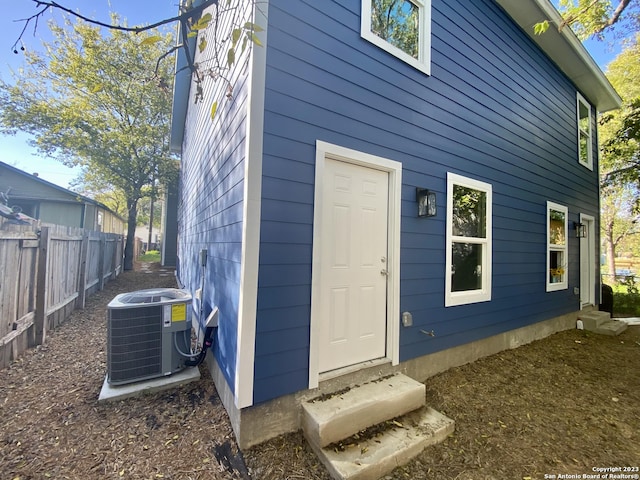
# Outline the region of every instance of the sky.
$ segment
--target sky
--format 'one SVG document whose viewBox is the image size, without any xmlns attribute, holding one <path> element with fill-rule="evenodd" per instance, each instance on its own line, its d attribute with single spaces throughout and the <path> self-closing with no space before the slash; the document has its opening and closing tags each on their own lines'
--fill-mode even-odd
<svg viewBox="0 0 640 480">
<path fill-rule="evenodd" d="M 110 19 L 110 12 L 115 12 L 125 19 L 129 26 L 154 23 L 163 19 L 177 16 L 179 0 L 61 0 L 57 2 L 87 17 L 109 23 Z M 68 189 L 71 181 L 78 176 L 79 170 L 67 167 L 58 160 L 37 156 L 35 149 L 27 144 L 31 136 L 24 134 L 12 136 L 0 135 L 0 161 L 30 173 L 38 172 L 39 177 Z M 29 17 L 39 10 L 32 0 L 12 0 L 9 9 L 4 4 L 9 0 L 2 0 L 3 10 L 0 20 L 0 78 L 8 82 L 12 81 L 11 70 L 18 70 L 23 63 L 24 57 L 19 53 L 13 54 L 13 45 L 19 37 L 24 24 L 21 20 Z M 33 27 L 29 27 L 23 37 L 24 47 L 33 50 L 41 50 L 42 40 L 50 40 L 51 36 L 45 23 L 41 21 L 34 36 Z M 43 19 L 55 18 L 59 22 L 64 17 L 59 13 L 47 13 Z"/>
<path fill-rule="evenodd" d="M 177 15 L 179 0 L 60 0 L 59 3 L 78 12 L 87 17 L 106 22 L 110 21 L 109 12 L 116 12 L 131 25 L 148 24 Z M 39 177 L 68 189 L 72 181 L 77 177 L 79 170 L 66 167 L 58 160 L 37 156 L 36 150 L 28 144 L 30 137 L 24 133 L 13 136 L 0 135 L 0 160 L 30 173 L 38 172 Z M 33 0 L 11 0 L 11 8 L 5 8 L 0 19 L 0 77 L 5 81 L 11 81 L 11 70 L 17 70 L 23 62 L 23 55 L 13 53 L 13 47 L 25 23 L 19 20 L 29 17 L 38 11 Z M 607 43 L 593 40 L 586 43 L 587 49 L 601 69 L 605 71 L 608 64 L 619 53 L 619 49 L 614 51 Z M 23 38 L 25 48 L 40 50 L 42 39 L 50 40 L 49 29 L 41 22 L 34 36 L 33 28 L 29 27 Z M 60 13 L 46 13 L 47 20 L 53 17 L 59 21 L 62 17 Z"/>
</svg>

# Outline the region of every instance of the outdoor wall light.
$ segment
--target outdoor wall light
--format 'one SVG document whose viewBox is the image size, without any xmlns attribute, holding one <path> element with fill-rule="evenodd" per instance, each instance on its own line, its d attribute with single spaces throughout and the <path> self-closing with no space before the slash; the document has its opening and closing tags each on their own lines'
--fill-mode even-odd
<svg viewBox="0 0 640 480">
<path fill-rule="evenodd" d="M 574 226 L 577 239 L 578 238 L 586 238 L 587 236 L 587 230 L 586 225 L 578 222 L 574 222 Z"/>
<path fill-rule="evenodd" d="M 436 205 L 436 193 L 423 188 L 418 187 L 416 190 L 416 200 L 418 204 L 418 217 L 431 217 L 435 216 L 437 212 Z"/>
</svg>

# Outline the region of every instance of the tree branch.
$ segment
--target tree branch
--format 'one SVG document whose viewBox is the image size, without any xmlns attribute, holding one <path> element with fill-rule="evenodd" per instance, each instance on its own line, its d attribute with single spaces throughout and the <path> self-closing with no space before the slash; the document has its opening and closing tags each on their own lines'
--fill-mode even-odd
<svg viewBox="0 0 640 480">
<path fill-rule="evenodd" d="M 136 33 L 136 34 L 178 21 L 186 23 L 191 17 L 201 14 L 206 8 L 212 5 L 217 5 L 219 0 L 206 0 L 201 4 L 185 11 L 174 17 L 169 18 L 144 26 L 125 27 L 127 26 L 110 24 L 89 18 L 66 7 L 53 0 L 31 0 L 36 4 L 36 8 L 43 7 L 40 11 L 25 19 L 17 20 L 26 22 L 24 27 L 13 46 L 14 49 L 21 40 L 27 27 L 32 21 L 36 23 L 36 29 L 39 18 L 50 8 L 58 9 L 76 17 L 91 24 L 107 28 L 112 30 Z"/>
<path fill-rule="evenodd" d="M 562 21 L 558 28 L 559 31 L 562 31 L 563 28 L 567 26 L 571 26 L 574 22 L 578 21 L 579 17 L 585 13 L 597 4 L 599 0 L 593 0 L 592 2 L 574 15 L 569 16 Z"/>
<path fill-rule="evenodd" d="M 629 4 L 631 0 L 621 0 L 616 9 L 611 17 L 601 29 L 596 33 L 602 32 L 606 28 L 611 26 L 619 20 L 622 13 L 626 8 Z"/>
</svg>

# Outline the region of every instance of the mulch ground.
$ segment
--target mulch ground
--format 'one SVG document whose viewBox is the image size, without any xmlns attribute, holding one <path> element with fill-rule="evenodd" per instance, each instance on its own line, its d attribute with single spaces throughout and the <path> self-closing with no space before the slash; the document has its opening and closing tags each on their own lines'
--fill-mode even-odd
<svg viewBox="0 0 640 480">
<path fill-rule="evenodd" d="M 227 416 L 205 366 L 201 366 L 202 380 L 172 390 L 100 405 L 97 400 L 106 372 L 106 304 L 119 293 L 147 288 L 176 286 L 171 272 L 163 272 L 156 264 L 138 264 L 89 299 L 86 309 L 75 312 L 67 322 L 47 336 L 47 344 L 31 350 L 0 373 L 0 480 L 53 479 L 255 479 L 260 480 L 309 479 L 326 480 L 330 479 L 298 432 L 283 436 L 239 453 Z M 593 469 L 612 467 L 629 468 L 627 475 L 639 475 L 640 460 L 640 327 L 632 327 L 616 338 L 573 330 L 448 371 L 426 381 L 428 404 L 456 420 L 456 432 L 441 444 L 427 449 L 411 463 L 392 472 L 386 479 L 530 479 L 559 478 L 560 473 L 581 478 L 600 473 Z"/>
</svg>

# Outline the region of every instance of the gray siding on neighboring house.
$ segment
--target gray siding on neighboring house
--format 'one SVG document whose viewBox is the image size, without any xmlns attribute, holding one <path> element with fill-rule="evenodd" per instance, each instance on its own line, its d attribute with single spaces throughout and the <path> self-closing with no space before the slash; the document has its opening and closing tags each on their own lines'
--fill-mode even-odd
<svg viewBox="0 0 640 480">
<path fill-rule="evenodd" d="M 400 360 L 406 360 L 567 313 L 580 308 L 572 287 L 578 285 L 578 239 L 569 237 L 569 290 L 546 293 L 546 201 L 551 201 L 568 206 L 570 226 L 581 212 L 598 217 L 597 160 L 592 171 L 580 166 L 577 159 L 576 88 L 492 0 L 432 2 L 432 76 L 427 76 L 360 38 L 360 2 L 270 0 L 267 61 L 261 241 L 254 391 L 255 403 L 307 388 L 308 375 L 315 152 L 316 139 L 401 162 L 403 167 L 401 241 L 401 310 L 413 312 L 414 328 L 401 329 Z M 493 285 L 491 302 L 444 308 L 446 180 L 449 171 L 493 185 Z M 438 198 L 438 216 L 427 219 L 416 217 L 415 186 L 436 191 Z M 434 338 L 420 334 L 420 329 L 437 332 Z"/>
<path fill-rule="evenodd" d="M 0 191 L 9 193 L 10 205 L 15 205 L 21 207 L 23 213 L 43 222 L 120 234 L 124 233 L 124 220 L 100 203 L 11 166 L 0 162 Z M 98 211 L 103 214 L 103 225 L 101 229 L 97 221 Z"/>
<path fill-rule="evenodd" d="M 42 222 L 75 227 L 80 228 L 84 228 L 83 221 L 83 217 L 84 205 L 80 203 L 75 204 L 71 203 L 54 202 L 40 203 L 39 212 L 39 218 Z"/>
<path fill-rule="evenodd" d="M 163 208 L 162 229 L 163 234 L 162 241 L 162 265 L 175 267 L 177 264 L 177 253 L 178 203 L 179 199 L 178 182 L 174 181 L 166 186 L 166 191 Z"/>
</svg>

